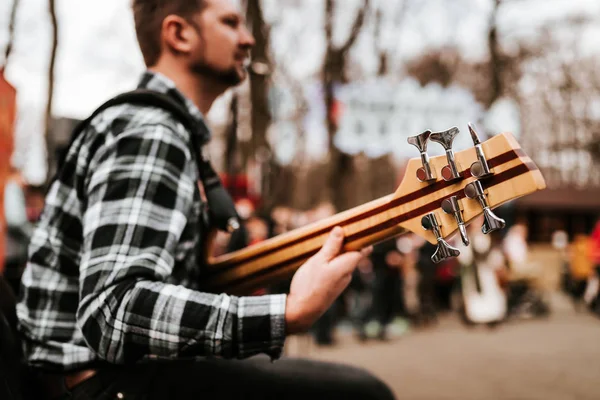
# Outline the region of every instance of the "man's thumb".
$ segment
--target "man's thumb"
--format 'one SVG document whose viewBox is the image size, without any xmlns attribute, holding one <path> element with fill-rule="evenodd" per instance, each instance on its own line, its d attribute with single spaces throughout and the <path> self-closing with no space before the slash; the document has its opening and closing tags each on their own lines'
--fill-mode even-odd
<svg viewBox="0 0 600 400">
<path fill-rule="evenodd" d="M 344 237 L 344 233 L 342 227 L 335 227 L 331 232 L 323 246 L 319 252 L 320 256 L 324 258 L 327 263 L 340 253 L 342 246 Z"/>
</svg>

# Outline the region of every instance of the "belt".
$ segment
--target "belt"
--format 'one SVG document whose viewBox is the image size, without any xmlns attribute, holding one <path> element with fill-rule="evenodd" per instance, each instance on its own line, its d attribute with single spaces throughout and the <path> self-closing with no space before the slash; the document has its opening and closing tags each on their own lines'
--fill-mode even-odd
<svg viewBox="0 0 600 400">
<path fill-rule="evenodd" d="M 67 389 L 70 390 L 74 387 L 97 374 L 97 370 L 89 369 L 69 374 L 64 376 L 64 383 Z"/>
<path fill-rule="evenodd" d="M 62 398 L 77 385 L 94 376 L 98 372 L 95 370 L 90 369 L 63 375 L 59 374 L 41 373 L 34 373 L 32 377 L 40 386 L 42 392 L 47 399 L 57 399 Z"/>
</svg>

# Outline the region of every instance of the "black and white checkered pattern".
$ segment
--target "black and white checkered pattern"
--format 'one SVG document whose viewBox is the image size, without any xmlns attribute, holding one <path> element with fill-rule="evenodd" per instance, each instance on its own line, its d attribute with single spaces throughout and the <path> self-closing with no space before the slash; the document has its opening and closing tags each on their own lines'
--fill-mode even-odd
<svg viewBox="0 0 600 400">
<path fill-rule="evenodd" d="M 92 367 L 102 361 L 122 364 L 153 356 L 172 358 L 209 355 L 230 358 L 243 358 L 259 353 L 268 353 L 273 359 L 280 356 L 285 336 L 285 295 L 242 297 L 197 292 L 200 269 L 202 230 L 200 215 L 202 204 L 197 184 L 197 170 L 189 145 L 189 133 L 167 112 L 160 109 L 123 104 L 111 107 L 99 114 L 73 144 L 65 160 L 65 167 L 49 191 L 44 211 L 29 248 L 29 261 L 22 280 L 22 294 L 17 309 L 26 352 L 30 365 L 54 371 L 68 371 Z M 202 144 L 208 140 L 209 132 L 198 109 L 176 89 L 173 83 L 162 75 L 146 72 L 139 86 L 168 94 L 184 104 L 205 129 L 197 133 Z"/>
</svg>

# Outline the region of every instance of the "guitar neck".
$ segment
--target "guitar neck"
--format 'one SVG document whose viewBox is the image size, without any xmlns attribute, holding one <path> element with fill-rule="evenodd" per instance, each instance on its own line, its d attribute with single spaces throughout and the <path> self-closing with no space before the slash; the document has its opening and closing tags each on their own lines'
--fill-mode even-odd
<svg viewBox="0 0 600 400">
<path fill-rule="evenodd" d="M 394 209 L 398 204 L 392 204 L 392 194 L 373 201 L 262 242 L 241 250 L 208 260 L 206 273 L 202 280 L 205 290 L 241 295 L 250 293 L 255 289 L 267 286 L 280 280 L 291 277 L 296 270 L 322 247 L 330 231 L 336 226 L 341 226 L 345 234 L 343 251 L 352 251 L 404 233 L 405 229 L 398 225 L 389 222 L 394 220 Z"/>
</svg>

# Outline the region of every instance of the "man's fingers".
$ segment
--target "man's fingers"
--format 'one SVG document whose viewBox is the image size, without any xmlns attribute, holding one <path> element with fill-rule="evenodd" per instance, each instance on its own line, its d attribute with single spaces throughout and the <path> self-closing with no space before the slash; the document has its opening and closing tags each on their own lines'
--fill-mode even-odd
<svg viewBox="0 0 600 400">
<path fill-rule="evenodd" d="M 354 270 L 363 256 L 360 252 L 352 251 L 353 252 L 348 252 L 338 256 L 333 260 L 329 264 L 329 268 L 333 268 L 340 272 L 340 274 L 351 274 Z"/>
<path fill-rule="evenodd" d="M 318 254 L 327 262 L 331 261 L 335 257 L 339 254 L 342 247 L 344 236 L 343 229 L 340 227 L 335 227 L 331 232 L 328 237 L 326 241 L 321 249 Z"/>
<path fill-rule="evenodd" d="M 360 254 L 361 253 L 363 257 L 367 257 L 371 255 L 373 250 L 373 246 L 368 246 L 360 250 Z"/>
</svg>

